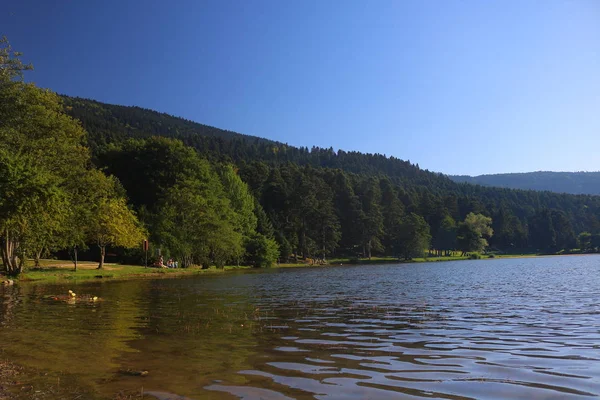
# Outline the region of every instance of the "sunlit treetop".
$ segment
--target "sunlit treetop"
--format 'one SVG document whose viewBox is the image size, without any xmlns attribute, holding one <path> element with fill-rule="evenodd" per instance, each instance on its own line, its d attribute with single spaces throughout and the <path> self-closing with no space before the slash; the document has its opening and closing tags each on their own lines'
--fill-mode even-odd
<svg viewBox="0 0 600 400">
<path fill-rule="evenodd" d="M 7 38 L 4 35 L 0 40 L 0 80 L 4 81 L 17 79 L 18 80 L 23 80 L 23 71 L 29 70 L 33 70 L 33 66 L 30 64 L 24 64 L 20 58 L 22 53 L 14 51 L 13 50 Z"/>
</svg>

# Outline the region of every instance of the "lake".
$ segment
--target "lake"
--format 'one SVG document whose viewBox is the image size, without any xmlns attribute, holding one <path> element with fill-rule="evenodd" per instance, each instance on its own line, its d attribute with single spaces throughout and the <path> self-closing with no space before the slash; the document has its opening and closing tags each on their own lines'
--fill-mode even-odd
<svg viewBox="0 0 600 400">
<path fill-rule="evenodd" d="M 71 286 L 30 284 L 1 288 L 0 329 L 1 357 L 38 371 L 28 379 L 46 392 L 45 398 L 53 399 L 51 385 L 62 385 L 63 391 L 72 388 L 73 398 L 110 398 L 120 390 L 144 391 L 166 400 L 172 393 L 192 399 L 384 399 L 401 398 L 554 399 L 587 398 L 600 395 L 600 255 L 383 265 L 280 269 L 212 276 L 114 282 L 93 282 Z M 101 297 L 98 301 L 65 301 L 53 299 L 73 288 L 81 299 L 88 295 Z M 130 371 L 148 371 L 148 376 L 132 376 Z M 24 387 L 21 398 L 32 398 Z"/>
</svg>

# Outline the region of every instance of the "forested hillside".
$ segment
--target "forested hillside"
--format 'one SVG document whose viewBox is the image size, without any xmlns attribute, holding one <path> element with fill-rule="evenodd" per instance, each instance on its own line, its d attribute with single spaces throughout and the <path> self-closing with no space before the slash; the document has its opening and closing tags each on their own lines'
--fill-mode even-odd
<svg viewBox="0 0 600 400">
<path fill-rule="evenodd" d="M 511 188 L 529 190 L 550 191 L 558 193 L 583 194 L 600 195 L 600 172 L 560 172 L 538 171 L 539 172 L 495 174 L 474 176 L 448 176 L 453 180 L 457 182 L 463 182 L 488 186 Z"/>
<path fill-rule="evenodd" d="M 231 161 L 235 162 L 262 161 L 280 163 L 290 162 L 300 165 L 311 165 L 316 167 L 339 168 L 349 172 L 374 175 L 382 173 L 403 180 L 416 181 L 421 184 L 436 188 L 454 184 L 444 175 L 421 170 L 409 162 L 394 158 L 388 158 L 382 155 L 340 151 L 336 152 L 332 149 L 297 147 L 261 138 L 223 130 L 143 108 L 114 105 L 99 102 L 92 100 L 63 96 L 68 113 L 82 122 L 83 126 L 89 133 L 89 145 L 94 154 L 108 144 L 120 142 L 128 138 L 147 138 L 153 136 L 160 136 L 178 139 L 198 150 L 203 156 L 213 161 Z"/>
<path fill-rule="evenodd" d="M 235 164 L 238 174 L 248 186 L 256 202 L 255 209 L 259 234 L 276 239 L 282 260 L 293 254 L 308 257 L 322 257 L 334 255 L 391 255 L 409 258 L 420 245 L 444 251 L 455 250 L 471 251 L 483 249 L 480 239 L 487 239 L 490 247 L 505 251 L 529 251 L 552 252 L 581 246 L 591 251 L 599 247 L 600 221 L 600 197 L 504 189 L 456 183 L 443 175 L 424 170 L 408 161 L 377 155 L 318 148 L 298 148 L 284 144 L 220 130 L 152 111 L 138 108 L 109 105 L 89 100 L 65 98 L 69 113 L 80 120 L 88 133 L 88 138 L 96 163 L 120 179 L 143 222 L 145 213 L 161 213 L 154 206 L 169 196 L 174 180 L 161 185 L 154 177 L 172 175 L 181 151 L 176 142 L 150 138 L 160 136 L 176 139 L 193 148 L 213 165 Z M 493 235 L 464 231 L 469 214 L 490 217 Z M 159 160 L 163 157 L 171 159 L 169 164 Z M 577 243 L 581 233 L 584 243 Z"/>
<path fill-rule="evenodd" d="M 183 137 L 206 136 L 230 140 L 233 139 L 266 143 L 271 141 L 253 136 L 245 135 L 221 129 L 139 107 L 114 105 L 98 102 L 94 100 L 62 96 L 69 113 L 73 117 L 82 121 L 86 129 L 92 132 L 89 143 L 93 151 L 98 148 L 110 143 L 128 138 L 142 138 L 154 135 L 169 137 Z"/>
</svg>

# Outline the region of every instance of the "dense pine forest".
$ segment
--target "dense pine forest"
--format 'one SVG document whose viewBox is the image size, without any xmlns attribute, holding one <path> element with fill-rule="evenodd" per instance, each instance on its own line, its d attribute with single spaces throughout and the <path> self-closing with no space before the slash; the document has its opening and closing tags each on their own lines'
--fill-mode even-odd
<svg viewBox="0 0 600 400">
<path fill-rule="evenodd" d="M 276 240 L 280 250 L 280 258 L 341 256 L 364 257 L 383 255 L 411 258 L 421 246 L 440 252 L 493 250 L 505 252 L 531 252 L 552 253 L 579 248 L 585 251 L 596 251 L 599 245 L 600 221 L 600 197 L 493 188 L 454 182 L 444 175 L 430 172 L 406 161 L 381 155 L 329 149 L 298 147 L 210 127 L 146 109 L 105 104 L 85 99 L 64 97 L 68 112 L 81 121 L 88 134 L 89 145 L 99 166 L 120 179 L 135 209 L 147 210 L 157 203 L 157 192 L 170 191 L 171 184 L 143 184 L 153 181 L 153 176 L 172 173 L 161 159 L 180 159 L 172 150 L 182 144 L 195 149 L 200 157 L 215 165 L 232 164 L 256 201 L 255 214 L 259 221 L 259 232 Z M 491 230 L 486 233 L 479 229 L 470 241 L 465 233 L 466 219 L 471 214 L 491 218 Z M 476 238 L 487 240 L 484 246 Z"/>
<path fill-rule="evenodd" d="M 494 188 L 454 182 L 444 175 L 421 169 L 418 164 L 382 155 L 299 147 L 227 131 L 137 107 L 125 107 L 59 95 L 24 81 L 24 73 L 32 68 L 22 63 L 5 38 L 0 41 L 0 247 L 5 273 L 17 276 L 31 257 L 37 262 L 47 254 L 67 254 L 75 260 L 82 250 L 94 255 L 102 269 L 106 255 L 121 261 L 142 263 L 142 240 L 150 239 L 151 254 L 178 259 L 183 266 L 200 265 L 204 267 L 240 264 L 262 267 L 291 260 L 326 260 L 332 256 L 358 258 L 386 256 L 409 260 L 427 251 L 438 254 L 494 252 L 522 252 L 553 253 L 575 250 L 592 253 L 600 248 L 600 196 L 572 195 Z M 469 162 L 467 154 L 457 156 L 457 162 Z"/>
</svg>

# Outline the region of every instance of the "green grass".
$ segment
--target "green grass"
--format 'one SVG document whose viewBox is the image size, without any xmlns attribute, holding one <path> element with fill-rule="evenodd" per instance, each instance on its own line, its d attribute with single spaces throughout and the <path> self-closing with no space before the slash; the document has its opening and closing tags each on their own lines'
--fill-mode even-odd
<svg viewBox="0 0 600 400">
<path fill-rule="evenodd" d="M 41 260 L 40 267 L 35 268 L 30 267 L 17 278 L 21 282 L 40 282 L 55 283 L 68 281 L 74 283 L 92 280 L 116 280 L 142 278 L 173 277 L 188 275 L 202 275 L 223 273 L 229 271 L 243 269 L 247 269 L 250 267 L 242 267 L 228 266 L 223 269 L 212 268 L 202 269 L 198 267 L 173 269 L 163 268 L 146 268 L 142 266 L 113 264 L 106 264 L 102 270 L 96 270 L 97 263 L 87 262 L 80 262 L 77 271 L 73 271 L 73 265 L 70 261 L 52 260 Z"/>
<path fill-rule="evenodd" d="M 67 260 L 40 260 L 40 267 L 36 268 L 31 267 L 19 276 L 18 281 L 23 282 L 42 282 L 50 283 L 69 282 L 74 283 L 95 280 L 115 280 L 172 277 L 195 275 L 210 275 L 242 270 L 250 270 L 254 268 L 246 266 L 227 266 L 222 269 L 214 268 L 202 269 L 198 267 L 173 269 L 146 268 L 135 265 L 105 264 L 104 270 L 96 270 L 97 262 L 80 262 L 77 271 L 73 271 L 73 263 Z M 273 264 L 272 268 L 309 267 L 321 267 L 347 265 L 370 265 L 388 263 L 410 263 L 433 262 L 466 260 L 470 257 L 454 256 L 443 256 L 441 257 L 427 257 L 415 258 L 409 261 L 405 261 L 390 257 L 373 257 L 369 260 L 365 258 L 354 259 L 348 258 L 329 258 L 326 265 L 312 264 L 305 262 Z M 495 254 L 493 258 L 519 258 L 540 257 L 535 254 Z M 482 259 L 489 259 L 489 255 L 482 255 Z M 30 260 L 29 265 L 34 264 Z"/>
<path fill-rule="evenodd" d="M 30 267 L 18 277 L 19 282 L 41 282 L 52 283 L 69 282 L 74 283 L 95 280 L 115 280 L 172 277 L 194 275 L 204 275 L 217 274 L 239 270 L 249 270 L 253 268 L 246 266 L 227 266 L 221 270 L 214 267 L 207 269 L 202 269 L 198 267 L 173 269 L 146 268 L 135 265 L 105 264 L 104 269 L 98 271 L 96 262 L 79 262 L 77 271 L 73 271 L 73 263 L 67 260 L 40 260 L 40 267 Z M 401 262 L 397 259 L 389 257 L 373 257 L 369 259 L 360 259 L 338 258 L 330 259 L 326 265 L 312 264 L 304 262 L 275 264 L 272 268 L 307 267 L 317 267 L 347 265 L 362 265 Z M 412 262 L 435 261 L 444 261 L 465 258 L 453 257 L 434 257 L 411 260 Z M 30 266 L 34 262 L 29 262 Z"/>
</svg>

